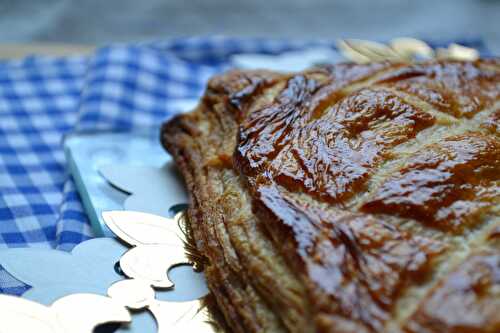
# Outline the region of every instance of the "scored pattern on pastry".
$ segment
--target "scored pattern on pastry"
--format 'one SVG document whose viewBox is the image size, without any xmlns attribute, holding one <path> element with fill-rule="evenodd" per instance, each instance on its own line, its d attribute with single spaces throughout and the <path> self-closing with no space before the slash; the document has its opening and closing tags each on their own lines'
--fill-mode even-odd
<svg viewBox="0 0 500 333">
<path fill-rule="evenodd" d="M 500 282 L 499 243 L 488 236 L 500 227 L 500 144 L 497 128 L 500 105 L 500 64 L 495 59 L 475 62 L 436 61 L 411 65 L 383 63 L 362 65 L 342 64 L 286 75 L 262 71 L 251 72 L 233 71 L 213 79 L 201 104 L 194 113 L 177 117 L 163 128 L 164 143 L 180 167 L 192 195 L 191 226 L 200 251 L 206 253 L 211 264 L 207 271 L 208 281 L 231 328 L 237 331 L 248 330 L 358 332 L 404 331 L 409 332 L 494 332 L 500 329 L 500 319 L 493 310 L 498 307 Z"/>
</svg>

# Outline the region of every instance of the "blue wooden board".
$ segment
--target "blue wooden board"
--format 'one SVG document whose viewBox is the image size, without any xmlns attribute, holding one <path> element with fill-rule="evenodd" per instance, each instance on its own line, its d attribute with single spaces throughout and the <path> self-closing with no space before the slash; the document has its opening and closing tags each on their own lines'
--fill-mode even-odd
<svg viewBox="0 0 500 333">
<path fill-rule="evenodd" d="M 103 211 L 124 209 L 141 211 L 171 218 L 173 213 L 170 207 L 187 202 L 187 195 L 180 177 L 174 167 L 170 157 L 159 144 L 159 128 L 141 132 L 93 132 L 77 133 L 67 136 L 64 142 L 65 153 L 69 170 L 73 177 L 96 236 L 112 236 L 101 217 Z"/>
</svg>

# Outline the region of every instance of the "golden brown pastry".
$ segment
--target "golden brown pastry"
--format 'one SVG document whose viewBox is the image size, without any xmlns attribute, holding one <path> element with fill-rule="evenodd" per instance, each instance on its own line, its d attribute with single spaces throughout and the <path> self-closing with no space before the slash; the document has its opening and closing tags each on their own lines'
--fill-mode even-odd
<svg viewBox="0 0 500 333">
<path fill-rule="evenodd" d="M 230 328 L 236 332 L 332 332 L 343 333 L 388 332 L 427 333 L 500 332 L 500 144 L 498 126 L 500 107 L 500 60 L 492 59 L 473 62 L 435 61 L 416 64 L 375 63 L 366 65 L 340 64 L 293 74 L 282 74 L 264 71 L 232 71 L 212 79 L 196 111 L 176 117 L 163 126 L 162 143 L 173 156 L 185 179 L 191 196 L 188 216 L 197 248 L 207 259 L 205 270 L 209 285 Z"/>
</svg>

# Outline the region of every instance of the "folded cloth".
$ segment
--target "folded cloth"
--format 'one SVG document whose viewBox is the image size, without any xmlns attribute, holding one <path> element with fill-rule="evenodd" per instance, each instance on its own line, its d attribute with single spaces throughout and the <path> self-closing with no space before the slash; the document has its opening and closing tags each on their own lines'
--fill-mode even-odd
<svg viewBox="0 0 500 333">
<path fill-rule="evenodd" d="M 62 141 L 65 134 L 77 130 L 131 130 L 158 125 L 176 112 L 175 100 L 195 99 L 201 96 L 206 81 L 214 74 L 231 67 L 230 59 L 232 55 L 246 53 L 276 54 L 314 47 L 333 47 L 333 43 L 325 41 L 301 41 L 208 37 L 179 39 L 130 45 L 117 45 L 100 49 L 94 55 L 87 57 L 80 56 L 63 58 L 31 57 L 21 60 L 0 62 L 0 248 L 15 247 L 46 247 L 69 250 L 79 243 L 93 236 L 90 226 L 74 184 L 66 169 Z M 20 282 L 10 278 L 0 265 L 0 293 L 22 294 L 25 289 Z M 458 42 L 485 51 L 480 40 Z"/>
</svg>

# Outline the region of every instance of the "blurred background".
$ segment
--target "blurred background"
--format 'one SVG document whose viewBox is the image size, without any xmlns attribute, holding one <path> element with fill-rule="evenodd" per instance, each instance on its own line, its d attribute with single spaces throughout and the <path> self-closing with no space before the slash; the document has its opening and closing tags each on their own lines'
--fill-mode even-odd
<svg viewBox="0 0 500 333">
<path fill-rule="evenodd" d="M 0 44 L 59 43 L 82 44 L 95 46 L 113 42 L 124 42 L 187 36 L 221 34 L 235 36 L 253 36 L 299 38 L 326 38 L 333 39 L 344 37 L 383 40 L 398 36 L 411 36 L 437 40 L 458 38 L 481 37 L 495 54 L 500 54 L 500 1 L 494 0 L 287 0 L 91 0 L 84 1 L 73 0 L 0 0 Z"/>
</svg>

